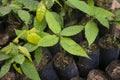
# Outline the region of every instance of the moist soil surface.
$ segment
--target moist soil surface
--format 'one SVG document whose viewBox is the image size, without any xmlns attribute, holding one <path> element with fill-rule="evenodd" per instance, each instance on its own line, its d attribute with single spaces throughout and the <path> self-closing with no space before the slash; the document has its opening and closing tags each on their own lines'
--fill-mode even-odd
<svg viewBox="0 0 120 80">
<path fill-rule="evenodd" d="M 120 61 L 116 60 L 112 62 L 111 63 L 107 68 L 106 70 L 108 74 L 111 78 L 120 80 Z"/>
<path fill-rule="evenodd" d="M 117 48 L 118 47 L 117 44 L 119 43 L 116 38 L 116 40 L 115 40 L 113 35 L 107 34 L 106 35 L 102 37 L 99 41 L 100 48 L 101 47 L 107 49 Z"/>
<path fill-rule="evenodd" d="M 93 52 L 99 49 L 99 47 L 95 44 L 93 44 L 89 47 L 88 43 L 85 41 L 79 44 L 83 47 L 86 52 Z"/>
<path fill-rule="evenodd" d="M 91 70 L 88 75 L 87 80 L 109 80 L 107 74 L 104 72 L 99 70 L 93 69 L 95 70 Z"/>
<path fill-rule="evenodd" d="M 62 52 L 64 53 L 57 53 L 55 57 L 54 63 L 55 67 L 59 69 L 63 69 L 69 65 L 69 64 L 73 63 L 73 57 L 69 54 Z"/>
<path fill-rule="evenodd" d="M 70 80 L 86 80 L 80 77 L 75 77 Z"/>
<path fill-rule="evenodd" d="M 14 72 L 7 72 L 7 74 L 0 79 L 1 80 L 15 80 L 16 77 Z"/>
<path fill-rule="evenodd" d="M 51 61 L 51 57 L 46 54 L 44 54 L 41 61 L 39 65 L 37 65 L 37 66 L 38 69 L 42 69 L 46 67 L 49 62 Z"/>
</svg>

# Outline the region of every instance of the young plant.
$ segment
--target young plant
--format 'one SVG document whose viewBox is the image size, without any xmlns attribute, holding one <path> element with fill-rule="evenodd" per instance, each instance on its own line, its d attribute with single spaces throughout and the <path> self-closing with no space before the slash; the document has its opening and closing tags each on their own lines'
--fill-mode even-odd
<svg viewBox="0 0 120 80">
<path fill-rule="evenodd" d="M 10 43 L 9 45 L 1 49 L 0 54 L 0 61 L 5 61 L 5 63 L 1 68 L 0 74 L 0 78 L 4 76 L 9 70 L 11 66 L 12 65 L 17 72 L 21 74 L 23 74 L 23 73 L 29 77 L 30 79 L 35 80 L 40 80 L 38 73 L 32 61 L 31 55 L 30 54 L 26 48 L 22 46 L 14 44 L 15 43 Z M 19 67 L 17 66 L 19 63 Z"/>
<path fill-rule="evenodd" d="M 87 40 L 89 44 L 89 46 L 93 43 L 96 38 L 98 34 L 99 30 L 96 23 L 95 24 L 95 20 L 97 20 L 105 27 L 109 29 L 109 20 L 113 20 L 114 14 L 109 11 L 106 10 L 102 8 L 94 6 L 94 1 L 93 0 L 89 0 L 88 3 L 88 4 L 83 1 L 75 0 L 67 0 L 66 3 L 68 5 L 73 8 L 75 8 L 85 13 L 89 16 L 93 18 L 89 19 L 91 20 L 87 22 L 85 26 L 85 35 Z"/>
<path fill-rule="evenodd" d="M 83 30 L 83 26 L 79 25 L 70 26 L 66 28 L 65 28 L 62 30 L 61 28 L 63 24 L 61 24 L 61 19 L 59 15 L 60 14 L 58 14 L 54 12 L 48 11 L 47 9 L 45 17 L 47 22 L 50 29 L 54 34 L 50 35 L 50 34 L 46 36 L 45 36 L 42 38 L 41 39 L 38 43 L 38 46 L 45 47 L 49 47 L 54 45 L 58 43 L 58 41 L 63 48 L 64 49 L 68 52 L 72 54 L 73 55 L 81 56 L 86 57 L 88 57 L 84 50 L 78 45 L 80 44 L 78 44 L 71 39 L 67 37 L 75 35 L 77 34 Z"/>
</svg>

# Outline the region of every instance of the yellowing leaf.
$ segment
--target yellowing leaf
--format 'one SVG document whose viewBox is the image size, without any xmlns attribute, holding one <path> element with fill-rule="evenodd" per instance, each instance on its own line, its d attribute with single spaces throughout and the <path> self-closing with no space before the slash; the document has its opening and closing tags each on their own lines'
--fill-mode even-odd
<svg viewBox="0 0 120 80">
<path fill-rule="evenodd" d="M 18 43 L 19 42 L 19 38 L 18 37 L 13 40 L 14 43 Z"/>
<path fill-rule="evenodd" d="M 17 36 L 13 41 L 14 43 L 18 43 L 19 42 L 19 38 L 23 36 L 25 33 L 26 35 L 26 32 L 28 31 L 24 30 L 19 34 Z"/>
<path fill-rule="evenodd" d="M 28 31 L 30 32 L 37 32 L 39 31 L 35 28 L 33 28 Z"/>
<path fill-rule="evenodd" d="M 35 44 L 37 44 L 40 39 L 40 36 L 38 34 L 34 33 L 29 33 L 27 36 L 28 43 L 29 42 Z"/>
<path fill-rule="evenodd" d="M 21 52 L 32 62 L 31 56 L 27 49 L 24 47 L 20 46 L 18 47 Z"/>
<path fill-rule="evenodd" d="M 61 2 L 60 4 L 59 0 L 55 0 L 56 3 L 61 7 L 62 7 Z"/>
<path fill-rule="evenodd" d="M 36 17 L 40 23 L 42 20 L 43 20 L 45 15 L 46 9 L 45 5 L 41 2 L 38 4 L 38 7 L 36 13 Z"/>
<path fill-rule="evenodd" d="M 14 69 L 18 72 L 18 73 L 23 74 L 20 68 L 21 67 L 17 67 L 16 64 L 13 64 Z"/>
</svg>

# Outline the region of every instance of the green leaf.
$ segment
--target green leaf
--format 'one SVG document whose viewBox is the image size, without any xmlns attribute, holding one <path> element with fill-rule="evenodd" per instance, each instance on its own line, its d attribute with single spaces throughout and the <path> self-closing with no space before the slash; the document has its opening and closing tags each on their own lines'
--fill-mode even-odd
<svg viewBox="0 0 120 80">
<path fill-rule="evenodd" d="M 34 27 L 41 32 L 42 30 L 43 32 L 46 27 L 46 20 L 44 18 L 40 23 L 35 17 L 34 20 Z"/>
<path fill-rule="evenodd" d="M 39 64 L 41 60 L 43 55 L 42 54 L 42 48 L 39 47 L 39 48 L 35 50 L 35 56 L 34 54 L 35 60 L 37 63 L 38 64 Z"/>
<path fill-rule="evenodd" d="M 12 43 L 10 43 L 9 47 L 10 45 L 10 55 L 14 55 L 18 54 L 18 49 L 17 45 L 16 45 Z"/>
<path fill-rule="evenodd" d="M 5 60 L 11 58 L 11 56 L 3 53 L 1 51 L 0 54 L 0 61 Z"/>
<path fill-rule="evenodd" d="M 13 11 L 13 12 L 17 13 L 18 11 L 18 10 L 22 9 L 23 6 L 19 0 L 11 0 L 11 4 L 9 5 Z"/>
<path fill-rule="evenodd" d="M 90 14 L 88 15 L 93 16 L 94 16 L 95 12 L 94 6 L 95 8 L 94 4 L 94 0 L 88 0 L 88 4 L 90 8 L 89 12 Z"/>
<path fill-rule="evenodd" d="M 0 7 L 0 16 L 4 16 L 9 13 L 11 12 L 11 8 L 8 6 L 4 6 L 6 7 Z"/>
<path fill-rule="evenodd" d="M 41 38 L 37 33 L 34 33 L 32 32 L 28 34 L 26 38 L 28 42 L 35 44 L 37 44 Z"/>
<path fill-rule="evenodd" d="M 48 11 L 46 13 L 46 20 L 50 29 L 55 33 L 60 33 L 61 29 L 61 26 L 59 21 L 58 18 L 60 19 L 60 17 L 57 13 Z"/>
<path fill-rule="evenodd" d="M 79 10 L 84 12 L 88 14 L 91 14 L 89 12 L 89 10 L 90 12 L 89 7 L 87 3 L 84 2 L 86 1 L 74 0 L 67 0 L 66 3 L 67 5 L 71 6 L 71 5 L 75 8 L 79 9 Z"/>
<path fill-rule="evenodd" d="M 38 1 L 34 0 L 20 0 L 22 4 L 23 3 L 24 4 L 24 8 L 26 8 L 30 10 L 31 11 L 36 11 L 38 5 Z"/>
<path fill-rule="evenodd" d="M 36 13 L 36 17 L 39 22 L 40 22 L 44 19 L 46 11 L 46 7 L 45 6 L 41 1 L 38 5 L 38 7 Z"/>
<path fill-rule="evenodd" d="M 60 38 L 55 35 L 48 35 L 44 37 L 38 42 L 38 46 L 47 47 L 53 46 L 54 45 L 58 43 L 59 39 Z"/>
<path fill-rule="evenodd" d="M 60 44 L 64 49 L 65 50 L 71 54 L 74 55 L 78 56 L 87 57 L 88 59 L 88 56 L 82 47 L 79 46 L 81 45 L 79 45 L 71 39 L 70 38 L 66 38 L 65 37 L 61 38 Z"/>
<path fill-rule="evenodd" d="M 99 31 L 98 32 L 98 28 L 96 24 L 97 23 L 95 23 L 91 21 L 89 21 L 85 26 L 85 35 L 87 40 L 89 44 L 89 46 L 93 43 L 97 36 Z"/>
<path fill-rule="evenodd" d="M 24 55 L 20 54 L 18 54 L 14 56 L 14 61 L 19 64 L 24 64 L 22 63 L 26 60 L 25 59 Z"/>
<path fill-rule="evenodd" d="M 27 43 L 23 46 L 30 52 L 32 52 L 38 48 L 38 46 L 30 43 Z"/>
<path fill-rule="evenodd" d="M 1 67 L 0 74 L 0 78 L 4 76 L 9 70 L 11 65 L 12 62 L 13 64 L 13 59 L 9 59 L 11 60 L 6 60 L 5 64 Z"/>
<path fill-rule="evenodd" d="M 20 17 L 22 21 L 24 21 L 27 26 L 29 24 L 31 19 L 30 15 L 27 11 L 23 10 L 19 10 L 18 13 L 19 18 Z"/>
<path fill-rule="evenodd" d="M 113 18 L 115 15 L 111 12 L 99 7 L 95 7 L 94 10 L 95 8 L 95 19 L 96 17 L 100 17 L 100 16 L 108 20 L 110 19 L 114 19 Z"/>
<path fill-rule="evenodd" d="M 21 68 L 26 76 L 32 80 L 41 80 L 37 71 L 33 63 L 32 63 L 26 59 L 23 64 L 19 65 L 21 66 Z"/>
<path fill-rule="evenodd" d="M 32 59 L 30 54 L 26 48 L 21 46 L 18 47 L 21 52 L 32 62 Z"/>
<path fill-rule="evenodd" d="M 75 26 L 71 26 L 63 29 L 60 34 L 64 36 L 72 36 L 77 34 L 82 31 L 84 27 L 80 25 L 73 25 Z"/>
<path fill-rule="evenodd" d="M 45 32 L 41 31 L 43 32 L 40 32 L 36 33 L 42 37 L 49 35 L 51 35 L 49 33 Z"/>
<path fill-rule="evenodd" d="M 19 30 L 15 29 L 15 32 L 17 36 L 20 36 L 18 37 L 25 40 L 27 35 L 25 32 L 25 31 L 28 32 L 25 30 Z"/>
<path fill-rule="evenodd" d="M 96 18 L 102 25 L 108 29 L 109 29 L 109 21 L 105 18 L 101 16 L 96 16 Z"/>
<path fill-rule="evenodd" d="M 94 0 L 88 0 L 88 5 L 93 7 L 94 5 Z"/>
</svg>

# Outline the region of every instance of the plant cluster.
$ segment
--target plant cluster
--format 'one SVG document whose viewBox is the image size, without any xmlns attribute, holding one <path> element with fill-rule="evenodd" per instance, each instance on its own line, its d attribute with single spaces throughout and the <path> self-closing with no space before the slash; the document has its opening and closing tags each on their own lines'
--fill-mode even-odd
<svg viewBox="0 0 120 80">
<path fill-rule="evenodd" d="M 3 17 L 11 13 L 12 13 L 17 20 L 23 24 L 22 29 L 15 29 L 16 37 L 15 39 L 14 39 L 8 44 L 4 47 L 0 49 L 0 61 L 5 61 L 5 64 L 1 67 L 0 74 L 0 78 L 6 74 L 9 70 L 11 66 L 12 65 L 17 72 L 21 74 L 23 74 L 23 73 L 28 77 L 33 80 L 40 80 L 39 74 L 38 73 L 35 67 L 33 61 L 35 60 L 39 64 L 41 60 L 42 56 L 42 53 L 41 48 L 44 47 L 50 47 L 59 44 L 64 50 L 73 55 L 86 57 L 89 58 L 89 57 L 84 50 L 80 45 L 70 38 L 70 36 L 73 36 L 83 31 L 84 29 L 85 33 L 85 36 L 89 44 L 89 46 L 93 43 L 98 35 L 99 30 L 97 25 L 97 21 L 103 25 L 105 27 L 109 29 L 109 21 L 112 20 L 117 22 L 118 23 L 120 22 L 120 18 L 117 17 L 120 16 L 119 11 L 120 13 L 119 9 L 116 13 L 117 18 L 113 18 L 116 16 L 112 13 L 102 8 L 95 6 L 94 1 L 95 0 L 88 0 L 88 2 L 86 2 L 82 0 L 68 0 L 64 1 L 54 0 L 41 0 L 40 2 L 36 0 L 0 0 L 0 5 L 1 3 L 0 10 L 0 17 Z M 76 9 L 83 12 L 85 14 L 86 14 L 89 19 L 88 20 L 84 25 L 80 24 L 77 24 L 65 27 L 64 21 L 64 17 L 66 14 L 67 10 L 65 6 L 66 6 L 72 9 Z M 52 8 L 56 3 L 59 7 L 60 11 L 56 12 L 52 10 Z M 50 33 L 46 31 L 46 28 L 49 29 Z M 34 58 L 33 60 L 33 56 L 30 55 L 34 52 Z M 1 21 L 0 21 L 1 24 L 3 22 Z M 60 3 L 63 2 L 62 4 Z"/>
</svg>

